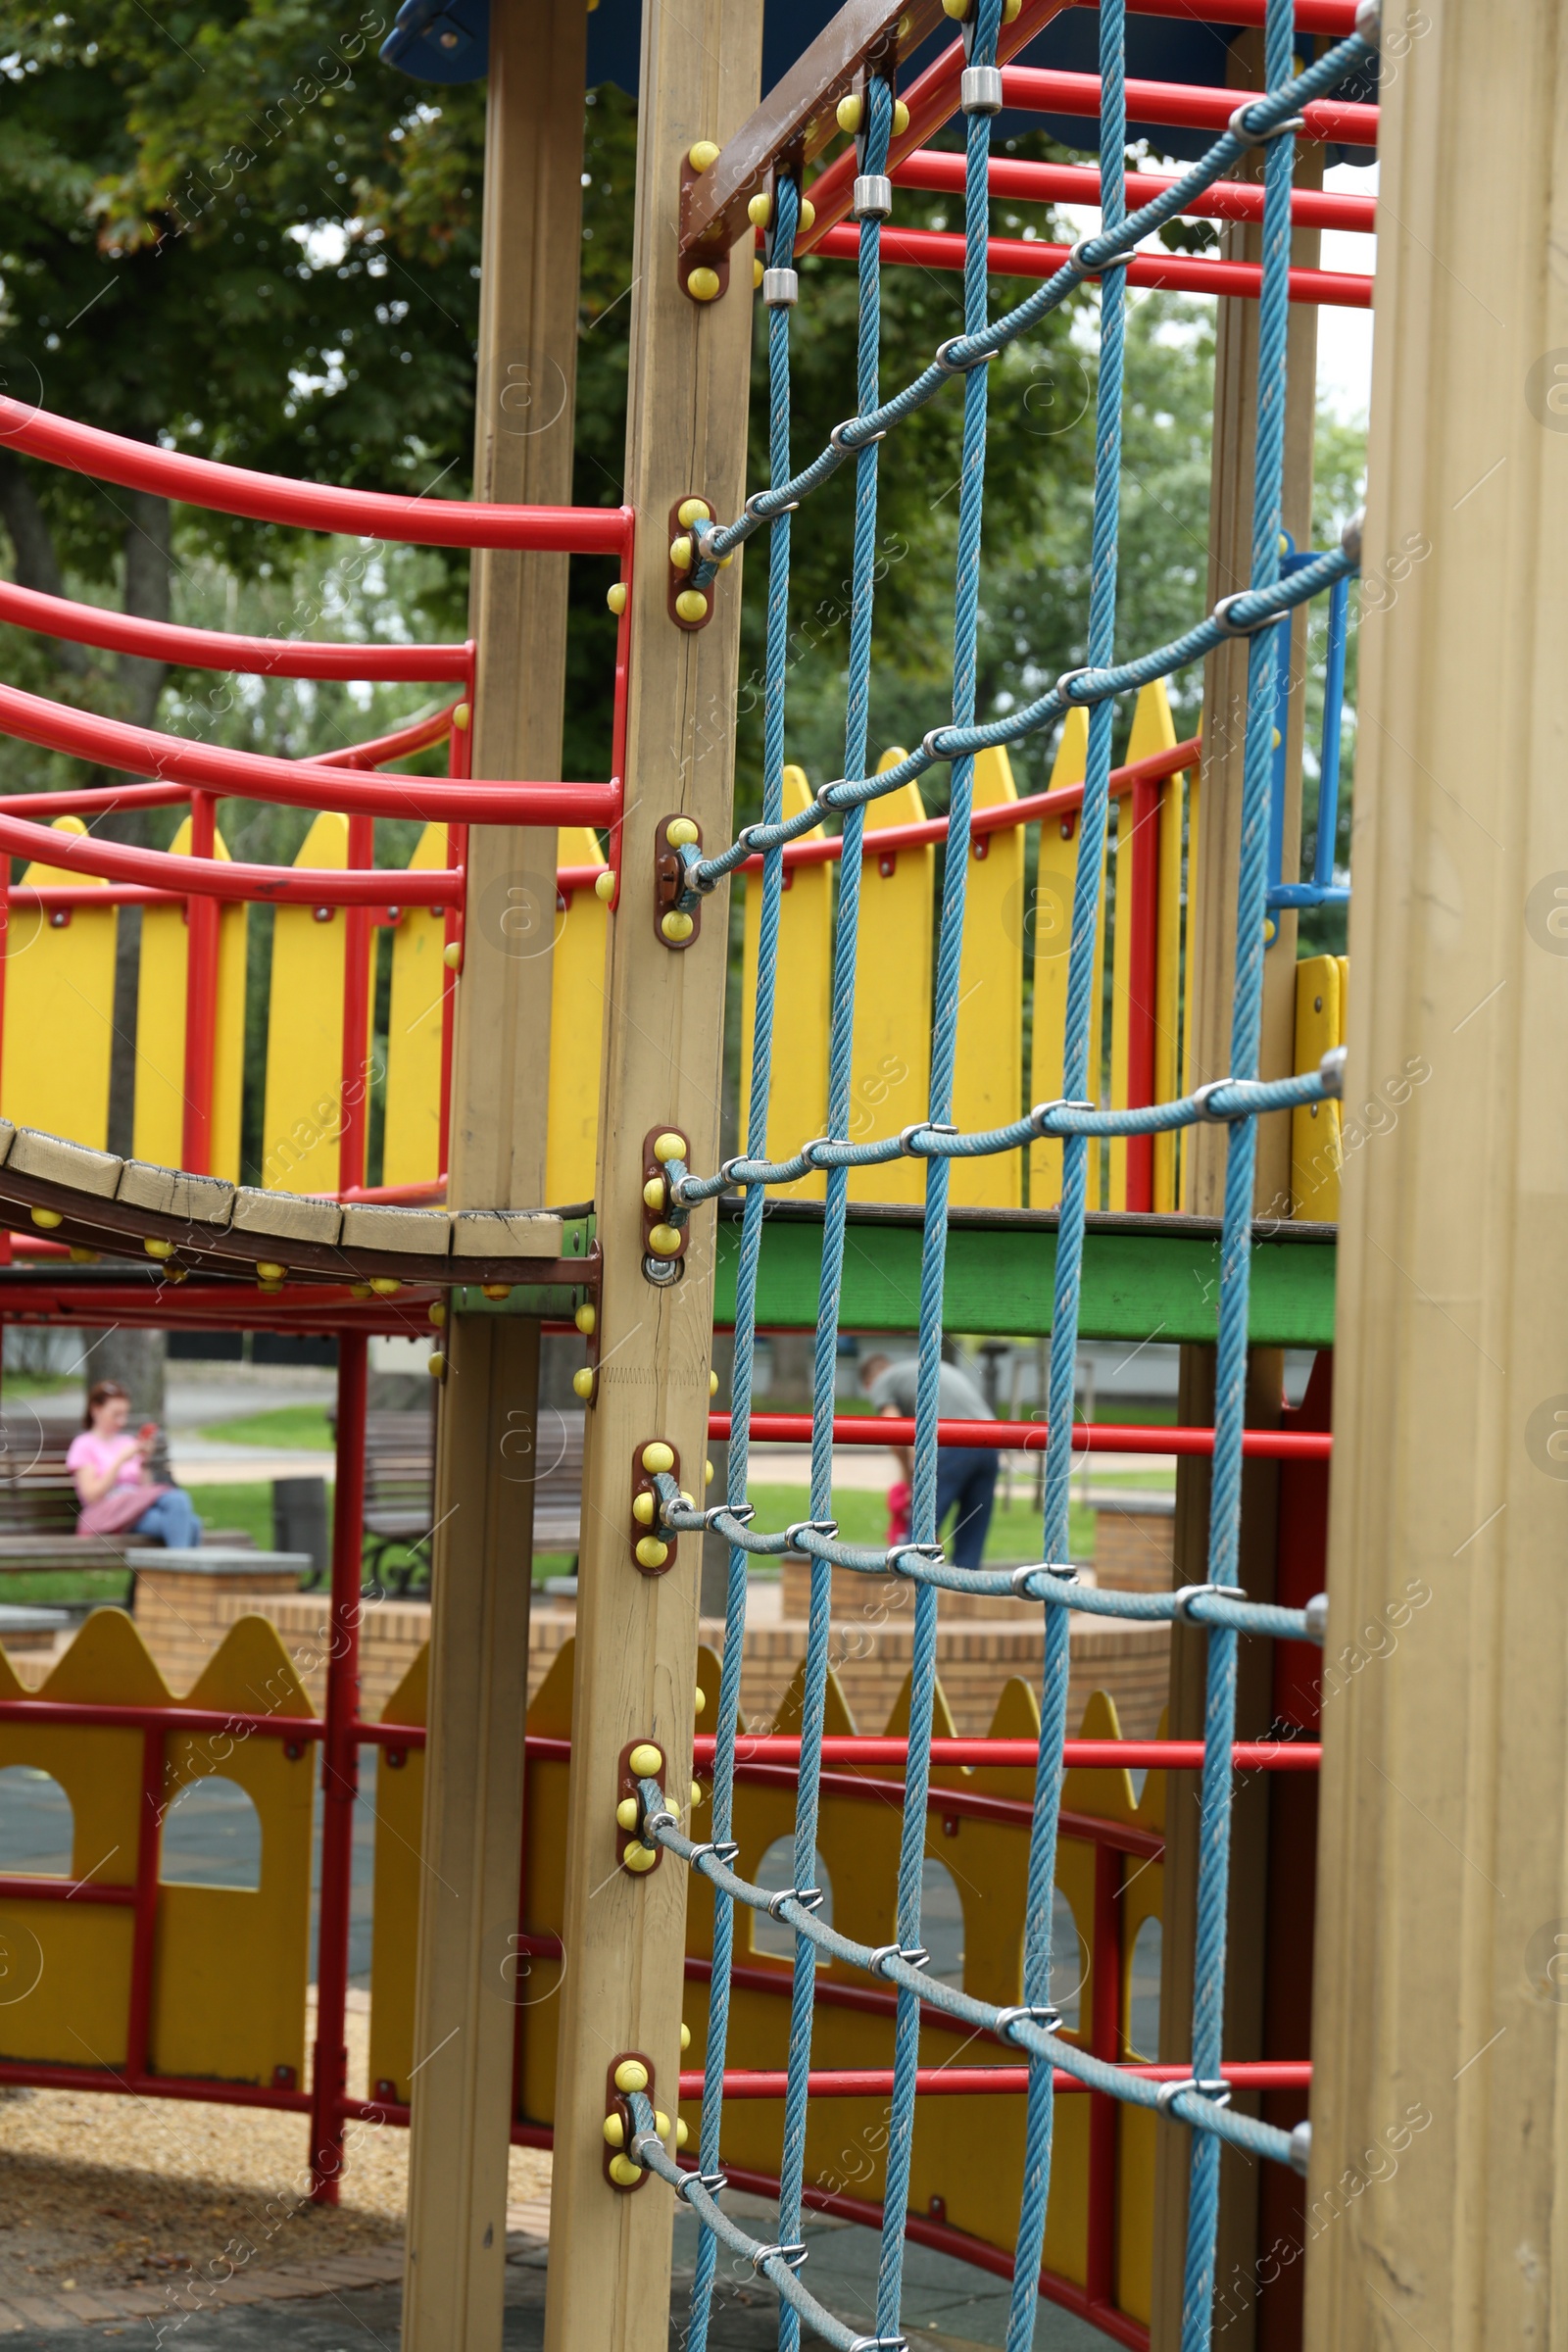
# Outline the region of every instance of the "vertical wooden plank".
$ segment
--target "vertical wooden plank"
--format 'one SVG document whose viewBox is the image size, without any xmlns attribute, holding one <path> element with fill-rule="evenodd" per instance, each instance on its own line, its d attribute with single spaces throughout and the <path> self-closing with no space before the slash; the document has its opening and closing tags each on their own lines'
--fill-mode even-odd
<svg viewBox="0 0 1568 2352">
<path fill-rule="evenodd" d="M 591 1200 L 595 1176 L 609 912 L 591 888 L 572 891 L 564 908 L 558 902 L 551 986 L 551 1039 L 548 1133 L 546 1147 L 546 1200 L 561 1206 Z M 558 861 L 562 867 L 600 864 L 604 854 L 592 828 L 562 828 L 558 835 Z"/>
<path fill-rule="evenodd" d="M 5 946 L 3 1107 L 6 1118 L 101 1150 L 107 1143 L 118 915 L 116 908 L 74 907 L 64 925 L 53 923 L 48 913 L 13 906 Z M 79 886 L 95 879 L 76 870 L 33 862 L 23 873 L 24 887 Z M 53 830 L 80 836 L 88 830 L 80 817 L 56 818 Z"/>
<path fill-rule="evenodd" d="M 501 2352 L 514 2017 L 500 1971 L 518 1918 L 538 1325 L 453 1316 L 438 1436 L 437 1532 L 433 1550 L 430 1709 L 416 2002 L 416 2045 L 404 2309 L 404 2352 Z M 540 0 L 513 0 L 491 11 L 473 487 L 476 499 L 561 504 L 570 499 L 579 273 L 586 10 Z M 454 1207 L 539 1206 L 545 1200 L 553 956 L 533 950 L 554 937 L 557 841 L 554 827 L 469 829 L 462 974 L 455 1014 L 448 1199 Z M 469 626 L 477 648 L 470 771 L 477 777 L 545 780 L 560 776 L 568 559 L 493 551 L 473 558 Z"/>
<path fill-rule="evenodd" d="M 1067 818 L 1042 822 L 1034 905 L 1033 1025 L 1030 1096 L 1035 1104 L 1062 1098 L 1068 968 L 1080 825 L 1076 813 Z M 1050 787 L 1054 791 L 1084 781 L 1088 744 L 1087 711 L 1076 710 L 1067 712 L 1053 766 Z M 1060 1199 L 1062 1148 L 1048 1139 L 1030 1147 L 1030 1203 L 1036 1207 L 1054 1207 Z M 1102 992 L 1097 984 L 1091 1011 L 1090 1094 L 1098 1102 L 1102 1095 Z M 1099 1209 L 1101 1187 L 1101 1145 L 1093 1141 L 1088 1155 L 1089 1206 Z M 1104 970 L 1105 892 L 1102 881 L 1096 958 L 1097 975 Z"/>
<path fill-rule="evenodd" d="M 778 966 L 781 982 L 775 1017 L 776 1044 L 771 1068 L 768 1116 L 769 1152 L 776 1159 L 826 1131 L 831 986 L 833 865 L 824 863 L 787 867 L 781 905 Z M 740 1099 L 743 1142 L 750 1100 L 761 900 L 760 875 L 749 875 L 745 888 Z M 812 797 L 806 771 L 792 764 L 783 770 L 785 816 L 804 810 Z M 825 1197 L 825 1172 L 778 1189 L 781 1198 L 819 1199 Z M 824 832 L 819 825 L 804 838 L 819 842 Z"/>
<path fill-rule="evenodd" d="M 443 999 L 451 978 L 443 960 L 445 910 L 436 906 L 407 906 L 393 934 L 383 1141 L 382 1182 L 391 1186 L 432 1182 L 441 1174 L 439 1109 Z M 432 822 L 425 826 L 409 863 L 409 870 L 444 870 L 448 858 L 447 826 Z"/>
<path fill-rule="evenodd" d="M 935 860 L 930 845 L 878 856 L 872 846 L 864 858 L 858 938 L 851 1102 L 850 1140 L 876 1141 L 924 1116 L 928 1106 L 932 965 L 932 900 Z M 924 1166 L 909 1158 L 890 1165 L 851 1170 L 849 1200 L 918 1203 L 925 1198 Z M 865 839 L 871 845 L 878 830 L 922 821 L 927 811 L 912 781 L 866 805 Z M 878 760 L 878 774 L 897 764 L 906 754 L 893 746 Z"/>
<path fill-rule="evenodd" d="M 717 575 L 710 625 L 693 634 L 671 626 L 660 549 L 672 504 L 698 492 L 723 516 L 738 513 L 743 496 L 752 333 L 751 273 L 732 268 L 727 293 L 708 307 L 689 301 L 675 276 L 680 160 L 698 139 L 724 142 L 757 104 L 762 24 L 754 0 L 690 0 L 643 12 L 626 480 L 644 553 L 633 579 L 624 866 L 611 936 L 596 1200 L 604 1260 L 601 1377 L 587 1424 L 564 1936 L 568 1960 L 562 1993 L 546 2352 L 666 2352 L 672 2237 L 668 2197 L 612 2190 L 602 2170 L 607 2059 L 633 2047 L 650 2055 L 667 2113 L 678 2067 L 687 1875 L 670 1863 L 639 1879 L 616 1868 L 614 1809 L 619 1752 L 631 1738 L 653 1738 L 664 1751 L 672 1791 L 689 1785 L 701 1543 L 683 1538 L 669 1573 L 645 1577 L 631 1555 L 629 1504 L 633 1450 L 657 1436 L 677 1449 L 686 1485 L 701 1494 L 708 1412 L 714 1224 L 710 1208 L 694 1215 L 683 1280 L 665 1289 L 642 1273 L 642 1141 L 653 1127 L 681 1133 L 699 1169 L 716 1165 L 728 893 L 716 893 L 689 949 L 666 950 L 652 922 L 656 823 L 673 811 L 692 814 L 711 844 L 730 839 L 740 564 Z"/>
<path fill-rule="evenodd" d="M 345 925 L 342 910 L 289 906 L 274 910 L 262 1149 L 262 1181 L 265 1188 L 299 1194 L 335 1192 L 337 1185 L 337 1138 L 341 1117 Z M 349 821 L 339 812 L 323 811 L 316 817 L 293 862 L 316 869 L 345 868 L 348 860 Z"/>
<path fill-rule="evenodd" d="M 1568 2147 L 1562 1956 L 1568 1932 L 1568 1495 L 1561 1435 L 1568 1406 L 1568 1230 L 1562 1212 L 1568 963 L 1550 916 L 1568 867 L 1561 758 L 1568 446 L 1562 437 L 1568 298 L 1558 261 L 1568 234 L 1568 9 L 1562 0 L 1531 0 L 1510 9 L 1442 8 L 1385 82 L 1366 551 L 1367 582 L 1421 533 L 1431 552 L 1380 610 L 1363 604 L 1348 1105 L 1383 1102 L 1388 1118 L 1343 1170 L 1329 1569 L 1331 1661 L 1367 1626 L 1387 1629 L 1392 1650 L 1325 1700 L 1308 2212 L 1336 2214 L 1307 2243 L 1305 2339 L 1310 2351 L 1425 2336 L 1461 2352 L 1561 2337 Z"/>
<path fill-rule="evenodd" d="M 1336 1221 L 1339 1215 L 1340 1184 L 1341 1105 L 1334 1101 L 1298 1107 L 1292 1115 L 1292 1216 Z M 1339 957 L 1325 956 L 1297 961 L 1297 1014 L 1295 1066 L 1298 1071 L 1316 1070 L 1324 1054 L 1343 1041 Z"/>
<path fill-rule="evenodd" d="M 1132 949 L 1136 888 L 1133 852 L 1134 801 L 1130 794 L 1119 801 L 1115 852 L 1115 921 L 1112 949 L 1111 1106 L 1124 1108 L 1129 1102 L 1130 1035 L 1133 1016 L 1132 988 Z M 1140 690 L 1124 758 L 1128 763 L 1173 746 L 1177 740 L 1163 680 Z M 1127 1208 L 1127 1140 L 1110 1139 L 1108 1207 L 1115 1210 Z"/>
<path fill-rule="evenodd" d="M 188 931 L 183 907 L 147 907 L 142 915 L 137 1002 L 136 1063 L 132 1149 L 137 1158 L 172 1168 L 181 1165 Z M 244 1048 L 247 906 L 224 905 L 220 913 L 213 1084 L 212 1174 L 233 1181 L 238 1180 Z M 189 855 L 191 821 L 185 817 L 169 846 L 172 855 Z M 214 834 L 214 858 L 227 861 L 231 856 L 220 833 Z"/>
<path fill-rule="evenodd" d="M 1017 825 L 1007 830 L 976 835 L 972 844 L 959 979 L 960 1004 L 953 1121 L 965 1131 L 993 1128 L 1018 1117 L 1022 1106 L 1022 997 L 1025 849 L 1024 827 Z M 1022 1203 L 1022 1153 L 1015 1152 L 984 1158 L 956 1160 L 951 1170 L 951 1198 L 955 1204 L 1013 1207 Z M 1014 802 L 1018 796 L 1004 748 L 980 753 L 974 767 L 975 808 Z"/>
</svg>

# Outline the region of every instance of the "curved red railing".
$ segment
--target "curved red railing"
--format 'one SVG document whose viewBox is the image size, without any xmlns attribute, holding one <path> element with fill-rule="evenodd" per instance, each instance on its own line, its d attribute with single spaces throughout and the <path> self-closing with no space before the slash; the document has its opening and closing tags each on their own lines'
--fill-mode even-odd
<svg viewBox="0 0 1568 2352">
<path fill-rule="evenodd" d="M 0 621 L 62 640 L 175 664 L 293 678 L 331 678 L 368 682 L 416 682 L 471 679 L 473 651 L 471 643 L 426 647 L 257 638 L 144 619 L 0 582 Z"/>
</svg>

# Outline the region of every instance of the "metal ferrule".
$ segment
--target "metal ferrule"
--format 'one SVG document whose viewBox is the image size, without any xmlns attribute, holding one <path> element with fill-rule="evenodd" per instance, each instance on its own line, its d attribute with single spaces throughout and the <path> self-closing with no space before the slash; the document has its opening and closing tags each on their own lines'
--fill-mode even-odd
<svg viewBox="0 0 1568 2352">
<path fill-rule="evenodd" d="M 769 268 L 764 270 L 761 288 L 763 303 L 770 308 L 792 307 L 799 301 L 799 276 L 795 269 Z"/>
<path fill-rule="evenodd" d="M 861 173 L 855 179 L 852 211 L 855 218 L 886 220 L 893 211 L 893 188 L 891 178 L 883 173 Z"/>
<path fill-rule="evenodd" d="M 1002 111 L 1004 103 L 1002 71 L 994 66 L 970 67 L 964 69 L 960 77 L 960 108 L 965 114 L 995 116 Z"/>
</svg>

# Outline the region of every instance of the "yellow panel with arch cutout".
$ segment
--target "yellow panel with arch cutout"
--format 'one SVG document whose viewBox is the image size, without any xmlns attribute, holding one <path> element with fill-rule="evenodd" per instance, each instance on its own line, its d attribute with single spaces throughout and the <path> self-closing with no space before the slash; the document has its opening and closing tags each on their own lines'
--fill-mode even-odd
<svg viewBox="0 0 1568 2352">
<path fill-rule="evenodd" d="M 13 904 L 5 943 L 5 992 L 0 1108 L 6 1118 L 100 1150 L 107 1146 L 118 914 L 113 906 L 58 910 L 65 919 Z M 23 887 L 92 886 L 98 879 L 74 868 L 33 862 L 23 872 Z M 66 815 L 55 820 L 54 831 L 81 837 L 88 830 L 80 817 Z"/>
</svg>

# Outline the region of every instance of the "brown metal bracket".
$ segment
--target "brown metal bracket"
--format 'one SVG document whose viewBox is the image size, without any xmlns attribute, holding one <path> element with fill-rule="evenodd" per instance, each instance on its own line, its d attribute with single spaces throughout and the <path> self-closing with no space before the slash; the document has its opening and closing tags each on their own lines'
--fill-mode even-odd
<svg viewBox="0 0 1568 2352">
<path fill-rule="evenodd" d="M 597 1237 L 591 1244 L 582 1264 L 583 1276 L 580 1286 L 589 1296 L 576 1310 L 573 1321 L 586 1342 L 586 1364 L 573 1378 L 574 1391 L 590 1409 L 597 1402 L 600 1359 L 602 1342 L 604 1258 Z"/>
<path fill-rule="evenodd" d="M 666 1760 L 657 1742 L 643 1738 L 629 1742 L 620 1751 L 617 1782 L 617 1808 L 625 1805 L 628 1799 L 636 1805 L 638 1821 L 641 1817 L 640 1781 L 644 1778 L 657 1780 L 663 1794 Z M 617 1817 L 616 1865 L 625 1869 L 627 1851 L 634 1847 L 649 1850 L 636 1826 L 629 1831 L 621 1827 Z M 640 1775 L 632 1770 L 631 1757 L 643 1748 L 651 1748 L 661 1756 L 659 1771 Z M 663 1863 L 663 1848 L 656 1844 L 651 1848 L 655 1860 L 628 1875 L 649 1876 Z"/>
<path fill-rule="evenodd" d="M 705 307 L 721 300 L 728 291 L 730 272 L 730 252 L 721 227 L 688 238 L 688 226 L 696 208 L 697 192 L 707 174 L 697 172 L 687 152 L 681 160 L 680 204 L 680 238 L 676 274 L 682 291 Z M 712 270 L 719 280 L 716 294 L 703 298 L 691 295 L 690 282 L 691 271 L 701 267 Z"/>
<path fill-rule="evenodd" d="M 690 1229 L 689 1224 L 668 1225 L 669 1194 L 665 1163 L 657 1153 L 656 1145 L 667 1136 L 678 1136 L 680 1131 L 667 1124 L 649 1130 L 644 1139 L 642 1152 L 642 1247 L 645 1256 L 655 1257 L 667 1265 L 678 1266 L 685 1257 Z M 677 1238 L 676 1248 L 654 1249 L 654 1237 L 657 1232 L 665 1239 L 672 1232 Z M 660 1205 L 650 1205 L 646 1193 L 656 1182 L 661 1188 Z"/>
<path fill-rule="evenodd" d="M 629 1522 L 633 1559 L 642 1574 L 656 1578 L 669 1573 L 677 1563 L 678 1536 L 672 1532 L 658 1533 L 658 1493 L 654 1474 L 643 1463 L 646 1450 L 658 1444 L 670 1453 L 670 1466 L 664 1474 L 672 1477 L 679 1489 L 681 1472 L 679 1452 L 664 1440 L 643 1439 L 633 1447 Z M 639 1547 L 644 1544 L 662 1548 L 663 1557 L 643 1559 Z M 638 1515 L 638 1500 L 646 1495 L 654 1506 L 646 1517 Z"/>
<path fill-rule="evenodd" d="M 685 890 L 685 872 L 680 844 L 670 842 L 667 829 L 674 824 L 691 825 L 697 838 L 684 846 L 703 847 L 702 829 L 695 821 L 677 810 L 661 818 L 656 825 L 653 918 L 656 935 L 664 948 L 684 952 L 701 936 L 702 906 L 690 911 L 680 908 L 679 902 Z M 675 936 L 665 929 L 666 919 L 674 918 Z"/>
<path fill-rule="evenodd" d="M 692 576 L 695 566 L 695 548 L 693 562 L 684 570 L 678 569 L 671 560 L 667 564 L 666 603 L 667 614 L 673 625 L 687 633 L 698 633 L 708 626 L 714 612 L 711 586 L 700 590 L 695 587 Z M 671 547 L 679 537 L 688 535 L 690 527 L 680 520 L 680 510 L 692 498 L 700 497 L 702 493 L 688 492 L 670 505 L 666 548 Z M 705 611 L 700 616 L 689 616 L 677 611 L 678 600 L 682 594 L 701 595 L 705 598 Z"/>
<path fill-rule="evenodd" d="M 651 2176 L 646 2168 L 637 2167 L 637 2177 L 630 2180 L 617 2180 L 612 2170 L 612 2162 L 629 2148 L 634 2130 L 628 2095 L 618 2088 L 615 2077 L 622 2066 L 631 2063 L 641 2066 L 646 2077 L 644 2092 L 652 2104 L 655 2099 L 655 2070 L 652 2060 L 640 2051 L 623 2051 L 611 2060 L 606 2073 L 606 2125 L 617 2118 L 621 2127 L 620 2147 L 613 2147 L 608 2137 L 602 2138 L 602 2170 L 606 2181 L 616 2193 L 630 2195 L 643 2187 Z"/>
</svg>

